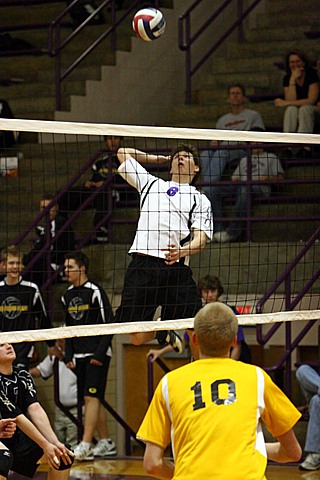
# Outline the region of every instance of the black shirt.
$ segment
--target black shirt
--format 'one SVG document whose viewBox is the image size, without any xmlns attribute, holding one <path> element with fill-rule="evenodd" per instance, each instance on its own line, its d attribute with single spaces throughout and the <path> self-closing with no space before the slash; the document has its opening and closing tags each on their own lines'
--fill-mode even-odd
<svg viewBox="0 0 320 480">
<path fill-rule="evenodd" d="M 112 323 L 114 320 L 112 309 L 110 303 L 106 294 L 99 284 L 93 282 L 89 280 L 79 287 L 70 286 L 64 294 L 61 299 L 66 311 L 66 326 L 92 325 L 107 323 Z M 90 336 L 66 339 L 66 345 L 65 362 L 72 361 L 73 355 L 84 356 L 84 354 L 92 354 L 97 360 L 102 361 L 111 345 L 112 335 L 105 335 L 101 336 Z"/>
</svg>

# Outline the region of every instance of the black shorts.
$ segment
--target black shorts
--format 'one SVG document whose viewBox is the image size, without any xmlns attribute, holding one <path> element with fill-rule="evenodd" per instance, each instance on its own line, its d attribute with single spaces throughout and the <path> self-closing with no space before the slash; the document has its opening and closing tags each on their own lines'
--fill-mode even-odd
<svg viewBox="0 0 320 480">
<path fill-rule="evenodd" d="M 90 360 L 92 359 L 92 356 L 88 356 L 83 358 L 76 358 L 76 367 L 78 394 L 78 398 L 82 401 L 84 396 L 98 397 L 100 400 L 104 400 L 108 369 L 109 369 L 110 357 L 106 355 L 102 366 L 99 366 L 90 364 Z"/>
<path fill-rule="evenodd" d="M 34 475 L 38 467 L 38 462 L 43 455 L 43 451 L 34 441 L 24 434 L 21 430 L 17 429 L 17 430 L 13 437 L 9 439 L 1 439 L 1 441 L 11 452 L 13 456 L 13 464 L 10 470 L 25 476 L 32 478 Z"/>
<path fill-rule="evenodd" d="M 190 267 L 178 262 L 173 265 L 166 265 L 164 260 L 159 258 L 134 254 L 125 275 L 121 304 L 117 310 L 116 315 L 115 322 L 127 322 L 152 321 L 156 310 L 158 306 L 162 306 L 161 315 L 161 319 L 164 320 L 190 318 L 194 316 L 202 306 L 201 298 L 196 284 L 192 276 L 192 271 Z"/>
</svg>

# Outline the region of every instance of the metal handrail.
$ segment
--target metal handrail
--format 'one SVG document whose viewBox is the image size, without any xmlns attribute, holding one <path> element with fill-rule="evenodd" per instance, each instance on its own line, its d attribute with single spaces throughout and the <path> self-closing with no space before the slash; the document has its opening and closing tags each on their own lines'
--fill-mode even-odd
<svg viewBox="0 0 320 480">
<path fill-rule="evenodd" d="M 256 310 L 257 313 L 262 313 L 263 307 L 267 301 L 277 290 L 280 286 L 285 285 L 285 311 L 293 311 L 303 297 L 320 277 L 320 268 L 318 268 L 296 296 L 292 300 L 291 280 L 291 276 L 294 270 L 303 258 L 320 238 L 320 226 L 309 239 L 299 253 L 287 268 L 282 272 L 277 280 L 257 303 Z M 292 366 L 291 355 L 300 342 L 310 330 L 317 321 L 310 320 L 303 328 L 296 337 L 292 340 L 292 331 L 290 322 L 285 324 L 285 352 L 273 366 L 267 368 L 270 372 L 278 371 L 284 367 L 286 380 L 285 389 L 288 396 L 291 396 L 292 390 L 292 385 L 291 370 Z M 257 325 L 256 330 L 258 343 L 265 345 L 273 336 L 282 324 L 278 323 L 271 326 L 267 333 L 263 334 L 262 325 Z"/>
<path fill-rule="evenodd" d="M 111 38 L 111 49 L 114 53 L 117 47 L 116 40 L 116 34 L 118 26 L 124 21 L 139 4 L 141 0 L 132 0 L 129 7 L 116 18 L 116 0 L 103 0 L 101 4 L 90 14 L 82 24 L 78 27 L 65 39 L 61 41 L 61 29 L 66 27 L 70 29 L 71 25 L 70 19 L 66 18 L 70 11 L 80 0 L 74 0 L 71 4 L 66 7 L 64 2 L 56 1 L 56 3 L 64 3 L 64 10 L 50 23 L 29 23 L 14 25 L 1 26 L 0 31 L 3 32 L 27 30 L 37 30 L 42 29 L 48 31 L 48 40 L 46 48 L 38 48 L 15 51 L 0 52 L 2 56 L 6 55 L 8 56 L 30 54 L 46 54 L 56 59 L 55 61 L 56 110 L 61 110 L 62 104 L 62 83 L 78 66 L 91 53 L 107 38 Z M 73 63 L 62 72 L 62 57 L 65 47 L 69 45 L 74 39 L 78 40 L 79 36 L 85 34 L 85 28 L 96 15 L 108 9 L 110 10 L 110 24 L 100 36 L 83 52 L 75 59 Z M 0 7 L 26 6 L 39 5 L 49 3 L 48 0 L 0 0 Z M 153 2 L 156 8 L 159 4 L 159 0 Z"/>
<path fill-rule="evenodd" d="M 260 2 L 262 0 L 255 0 L 243 11 L 243 0 L 227 0 L 215 10 L 198 29 L 192 36 L 191 32 L 192 24 L 192 19 L 191 15 L 193 12 L 196 19 L 197 15 L 196 10 L 198 6 L 202 4 L 203 0 L 195 0 L 191 6 L 179 17 L 178 29 L 179 43 L 179 48 L 186 52 L 186 61 L 185 68 L 186 84 L 185 103 L 189 105 L 192 101 L 192 77 L 227 39 L 238 28 L 238 42 L 240 43 L 244 40 L 243 27 L 243 22 Z M 202 49 L 202 55 L 192 67 L 192 48 L 194 44 L 202 35 L 224 11 L 233 1 L 237 1 L 237 20 L 233 22 L 213 45 L 211 43 L 208 49 Z"/>
</svg>

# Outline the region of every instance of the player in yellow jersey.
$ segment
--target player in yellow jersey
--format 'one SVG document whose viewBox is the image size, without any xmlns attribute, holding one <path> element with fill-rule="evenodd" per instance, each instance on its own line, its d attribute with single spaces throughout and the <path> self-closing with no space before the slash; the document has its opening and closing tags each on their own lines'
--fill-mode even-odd
<svg viewBox="0 0 320 480">
<path fill-rule="evenodd" d="M 164 376 L 157 387 L 152 402 L 136 436 L 146 443 L 144 466 L 147 473 L 159 479 L 191 480 L 264 480 L 267 459 L 279 462 L 298 461 L 301 456 L 301 449 L 292 428 L 301 416 L 299 412 L 284 394 L 261 368 L 233 360 L 229 358 L 230 347 L 235 345 L 238 326 L 237 317 L 229 307 L 219 302 L 214 302 L 203 307 L 195 316 L 194 331 L 188 331 L 192 353 L 196 361 L 175 370 Z M 265 444 L 261 425 L 262 421 L 277 441 Z M 174 458 L 174 463 L 164 458 L 164 450 L 171 441 Z"/>
</svg>

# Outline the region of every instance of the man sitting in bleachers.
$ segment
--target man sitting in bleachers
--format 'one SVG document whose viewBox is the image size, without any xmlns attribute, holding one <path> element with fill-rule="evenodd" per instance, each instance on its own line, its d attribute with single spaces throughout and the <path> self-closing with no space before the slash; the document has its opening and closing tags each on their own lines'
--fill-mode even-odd
<svg viewBox="0 0 320 480">
<path fill-rule="evenodd" d="M 248 185 L 244 183 L 239 183 L 246 181 L 248 177 L 249 158 L 243 157 L 231 177 L 233 184 L 229 185 L 219 184 L 221 185 L 211 187 L 211 194 L 210 198 L 215 218 L 223 218 L 222 202 L 223 198 L 232 195 L 235 199 L 235 203 L 232 214 L 234 218 L 228 226 L 223 222 L 215 222 L 216 231 L 214 235 L 215 242 L 224 243 L 238 240 L 245 227 L 245 220 L 248 210 Z M 284 172 L 279 159 L 274 153 L 266 152 L 260 145 L 256 148 L 252 149 L 251 164 L 251 180 L 260 182 L 272 180 L 276 181 L 284 179 Z M 271 194 L 271 185 L 263 183 L 255 183 L 251 185 L 251 195 L 255 197 L 259 195 L 268 198 Z"/>
</svg>

